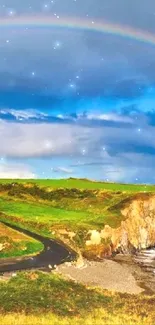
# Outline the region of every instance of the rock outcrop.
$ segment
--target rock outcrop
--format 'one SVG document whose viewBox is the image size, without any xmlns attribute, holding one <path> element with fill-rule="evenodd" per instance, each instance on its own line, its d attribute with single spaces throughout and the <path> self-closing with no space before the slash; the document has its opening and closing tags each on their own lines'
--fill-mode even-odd
<svg viewBox="0 0 155 325">
<path fill-rule="evenodd" d="M 155 195 L 148 197 L 136 198 L 132 200 L 129 204 L 122 208 L 121 212 L 125 218 L 121 223 L 120 227 L 115 229 L 107 225 L 100 232 L 95 230 L 89 232 L 89 240 L 86 241 L 86 253 L 85 255 L 89 257 L 90 251 L 92 252 L 92 257 L 95 253 L 99 257 L 103 257 L 106 255 L 110 255 L 114 252 L 120 252 L 127 253 L 133 250 L 139 250 L 147 248 L 155 245 Z"/>
</svg>

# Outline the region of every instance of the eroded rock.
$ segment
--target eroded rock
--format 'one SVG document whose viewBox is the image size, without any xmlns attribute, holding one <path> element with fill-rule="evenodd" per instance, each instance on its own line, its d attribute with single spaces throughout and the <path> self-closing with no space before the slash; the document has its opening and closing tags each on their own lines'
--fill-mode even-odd
<svg viewBox="0 0 155 325">
<path fill-rule="evenodd" d="M 106 225 L 100 232 L 95 230 L 88 232 L 90 239 L 86 241 L 86 248 L 88 255 L 92 251 L 96 256 L 101 257 L 105 256 L 110 255 L 114 252 L 118 251 L 122 251 L 123 253 L 127 253 L 134 249 L 139 250 L 147 248 L 155 245 L 155 196 L 150 197 L 136 199 L 119 212 L 126 218 L 121 223 L 120 227 L 116 228 L 111 228 L 110 226 Z"/>
</svg>

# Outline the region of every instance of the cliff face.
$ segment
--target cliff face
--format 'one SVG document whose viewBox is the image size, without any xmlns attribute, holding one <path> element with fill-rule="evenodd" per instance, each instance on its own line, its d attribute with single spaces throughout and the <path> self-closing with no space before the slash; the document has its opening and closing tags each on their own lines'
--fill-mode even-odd
<svg viewBox="0 0 155 325">
<path fill-rule="evenodd" d="M 135 200 L 127 207 L 123 210 L 121 212 L 127 219 L 123 222 L 122 223 L 121 227 L 127 232 L 128 236 L 128 241 L 137 249 L 141 249 L 146 248 L 150 246 L 154 246 L 155 244 L 155 196 L 153 196 L 146 200 Z"/>
<path fill-rule="evenodd" d="M 86 253 L 85 255 L 89 257 L 90 251 L 99 257 L 102 257 L 106 255 L 110 255 L 114 252 L 120 251 L 124 252 L 128 252 L 134 249 L 144 249 L 155 245 L 155 195 L 150 197 L 135 199 L 127 206 L 121 210 L 121 212 L 125 218 L 125 221 L 122 221 L 120 227 L 116 229 L 111 228 L 108 225 L 104 227 L 104 229 L 99 232 L 95 230 L 89 232 L 89 240 L 86 241 Z"/>
</svg>

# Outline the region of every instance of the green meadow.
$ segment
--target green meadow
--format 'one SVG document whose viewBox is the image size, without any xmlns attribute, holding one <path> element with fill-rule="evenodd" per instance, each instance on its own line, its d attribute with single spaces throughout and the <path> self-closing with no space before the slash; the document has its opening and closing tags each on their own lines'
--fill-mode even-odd
<svg viewBox="0 0 155 325">
<path fill-rule="evenodd" d="M 13 183 L 13 182 L 25 184 L 29 183 L 36 184 L 39 186 L 45 187 L 58 188 L 67 188 L 88 189 L 93 190 L 97 189 L 115 191 L 121 190 L 119 191 L 139 192 L 144 191 L 155 192 L 155 187 L 154 185 L 150 185 L 128 184 L 112 183 L 104 182 L 91 181 L 86 179 L 78 179 L 70 178 L 68 179 L 30 179 L 18 179 L 14 180 L 10 179 L 1 179 L 0 182 L 2 184 Z"/>
<path fill-rule="evenodd" d="M 61 228 L 70 231 L 76 232 L 75 241 L 81 245 L 87 232 L 94 229 L 98 230 L 103 229 L 104 225 L 108 225 L 114 228 L 119 227 L 123 218 L 120 211 L 123 205 L 130 201 L 136 195 L 149 195 L 153 192 L 154 186 L 113 184 L 92 182 L 87 180 L 67 179 L 69 180 L 33 180 L 35 181 L 17 180 L 14 182 L 10 180 L 1 180 L 0 185 L 0 220 L 9 222 L 22 227 L 26 229 L 35 231 L 40 234 L 51 237 L 55 236 L 54 232 Z"/>
</svg>

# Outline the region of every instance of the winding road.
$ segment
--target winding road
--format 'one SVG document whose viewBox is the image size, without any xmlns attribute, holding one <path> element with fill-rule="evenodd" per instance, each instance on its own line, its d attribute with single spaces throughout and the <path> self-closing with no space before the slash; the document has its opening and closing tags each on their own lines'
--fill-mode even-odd
<svg viewBox="0 0 155 325">
<path fill-rule="evenodd" d="M 11 272 L 21 270 L 36 269 L 45 268 L 49 268 L 54 269 L 55 265 L 59 265 L 65 262 L 73 261 L 76 258 L 77 254 L 72 250 L 68 248 L 61 242 L 51 239 L 42 236 L 32 232 L 10 224 L 6 222 L 0 222 L 7 226 L 17 231 L 35 239 L 36 240 L 40 241 L 44 246 L 44 248 L 41 252 L 34 256 L 32 256 L 25 258 L 16 258 L 0 259 L 0 273 L 7 272 Z"/>
</svg>

